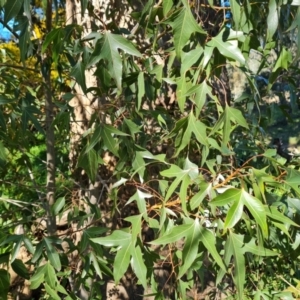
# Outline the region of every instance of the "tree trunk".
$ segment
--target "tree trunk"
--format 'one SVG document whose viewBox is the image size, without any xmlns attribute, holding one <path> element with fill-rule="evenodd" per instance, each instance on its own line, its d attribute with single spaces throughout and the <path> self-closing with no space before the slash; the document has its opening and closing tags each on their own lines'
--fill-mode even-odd
<svg viewBox="0 0 300 300">
<path fill-rule="evenodd" d="M 56 217 L 53 213 L 51 209 L 55 201 L 55 140 L 54 129 L 52 125 L 53 119 L 53 107 L 51 85 L 51 63 L 48 63 L 46 55 L 43 55 L 42 59 L 43 71 L 43 75 L 45 94 L 46 125 L 46 143 L 47 153 L 46 157 L 47 169 L 46 194 L 46 201 L 45 205 L 47 217 L 47 227 L 48 235 L 54 235 L 56 232 Z M 47 0 L 46 19 L 46 28 L 47 32 L 50 32 L 52 28 L 52 0 Z"/>
</svg>

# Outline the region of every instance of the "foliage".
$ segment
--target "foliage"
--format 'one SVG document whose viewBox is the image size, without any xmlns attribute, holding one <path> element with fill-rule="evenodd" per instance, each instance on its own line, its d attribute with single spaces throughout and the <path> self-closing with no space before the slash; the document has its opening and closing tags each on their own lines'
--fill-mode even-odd
<svg viewBox="0 0 300 300">
<path fill-rule="evenodd" d="M 81 36 L 82 28 L 75 24 L 65 26 L 57 21 L 51 31 L 35 40 L 31 37 L 30 1 L 2 0 L 0 4 L 4 14 L 4 24 L 14 18 L 16 31 L 20 31 L 19 42 L 20 58 L 24 66 L 30 65 L 31 71 L 38 74 L 55 70 L 51 88 L 55 103 L 53 128 L 58 141 L 56 147 L 59 158 L 57 168 L 63 186 L 70 186 L 66 199 L 59 190 L 51 210 L 58 220 L 67 212 L 68 227 L 77 222 L 77 229 L 82 235 L 78 244 L 73 243 L 70 232 L 53 236 L 33 233 L 13 234 L 11 221 L 23 221 L 28 229 L 35 220 L 45 213 L 47 205 L 33 183 L 42 184 L 43 168 L 35 158 L 42 158 L 45 140 L 44 98 L 41 77 L 12 66 L 13 62 L 1 61 L 1 76 L 4 80 L 0 88 L 0 155 L 3 178 L 12 178 L 32 189 L 30 194 L 6 188 L 2 195 L 0 244 L 1 248 L 0 263 L 11 266 L 18 275 L 30 281 L 30 289 L 40 291 L 40 298 L 61 299 L 79 299 L 76 289 L 82 285 L 92 299 L 101 299 L 102 286 L 111 278 L 117 284 L 123 280 L 125 274 L 133 272 L 139 285 L 146 290 L 150 286 L 155 299 L 186 299 L 194 297 L 193 288 L 205 290 L 208 281 L 214 281 L 215 287 L 209 296 L 217 298 L 220 294 L 239 299 L 290 299 L 299 296 L 299 261 L 300 171 L 297 159 L 289 163 L 266 145 L 263 126 L 264 116 L 260 114 L 264 93 L 268 92 L 283 77 L 296 90 L 298 48 L 294 54 L 283 36 L 283 32 L 291 32 L 290 39 L 298 39 L 299 3 L 276 2 L 230 1 L 230 7 L 222 8 L 211 0 L 206 4 L 195 2 L 164 0 L 157 4 L 150 0 L 140 10 L 132 11 L 132 18 L 138 24 L 137 33 L 112 22 L 87 36 Z M 81 86 L 83 92 L 107 100 L 93 116 L 78 148 L 77 168 L 72 175 L 78 186 L 71 187 L 66 148 L 70 140 L 70 124 L 73 114 L 68 102 L 74 95 L 71 91 L 75 82 Z M 245 93 L 239 98 L 222 100 L 216 90 L 216 82 L 221 81 L 221 70 L 225 66 L 239 69 L 247 78 Z M 90 199 L 82 199 L 88 210 L 83 209 L 74 195 L 79 187 L 83 190 L 87 178 L 93 183 L 99 181 L 103 188 L 98 197 L 100 203 L 91 203 Z M 9 274 L 4 266 L 0 271 L 0 298 L 6 299 Z M 267 87 L 259 88 L 256 79 L 264 68 L 270 69 Z M 257 51 L 262 57 L 256 75 L 251 69 L 251 51 Z M 89 87 L 86 81 L 86 71 L 92 68 L 100 86 Z M 29 262 L 23 262 L 16 256 L 23 245 L 30 254 Z M 81 1 L 91 18 L 96 17 L 90 2 Z M 276 62 L 270 62 L 271 48 L 278 50 Z M 4 217 L 14 205 L 21 205 L 22 209 Z M 111 169 L 105 157 L 108 152 L 114 158 Z M 167 271 L 167 278 L 160 278 L 156 268 Z M 225 19 L 222 12 L 231 9 L 232 19 Z M 26 172 L 39 180 L 26 179 Z M 76 261 L 69 257 L 77 251 Z M 68 92 L 59 96 L 68 84 Z M 39 57 L 32 66 L 32 56 Z M 18 178 L 16 169 L 21 170 Z"/>
</svg>

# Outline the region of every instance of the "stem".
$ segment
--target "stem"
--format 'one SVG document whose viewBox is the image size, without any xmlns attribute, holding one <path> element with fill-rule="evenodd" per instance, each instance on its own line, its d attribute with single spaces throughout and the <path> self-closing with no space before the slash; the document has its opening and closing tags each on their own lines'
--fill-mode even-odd
<svg viewBox="0 0 300 300">
<path fill-rule="evenodd" d="M 8 29 L 17 39 L 19 39 L 19 35 L 15 32 L 14 31 L 7 23 L 6 25 L 2 19 L 0 19 L 0 22 L 3 26 L 4 27 Z"/>
</svg>

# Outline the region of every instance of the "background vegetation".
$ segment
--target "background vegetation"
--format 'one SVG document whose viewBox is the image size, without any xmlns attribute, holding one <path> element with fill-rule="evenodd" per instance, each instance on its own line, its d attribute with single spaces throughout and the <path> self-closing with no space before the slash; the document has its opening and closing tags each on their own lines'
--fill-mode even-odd
<svg viewBox="0 0 300 300">
<path fill-rule="evenodd" d="M 293 144 L 296 152 L 298 140 L 299 30 L 299 1 L 191 1 L 184 0 L 140 1 L 60 1 L 0 0 L 1 22 L 11 34 L 10 42 L 0 44 L 0 160 L 1 184 L 0 207 L 0 299 L 217 299 L 298 299 L 300 295 L 299 272 L 300 180 L 299 161 L 284 149 L 284 144 Z"/>
</svg>

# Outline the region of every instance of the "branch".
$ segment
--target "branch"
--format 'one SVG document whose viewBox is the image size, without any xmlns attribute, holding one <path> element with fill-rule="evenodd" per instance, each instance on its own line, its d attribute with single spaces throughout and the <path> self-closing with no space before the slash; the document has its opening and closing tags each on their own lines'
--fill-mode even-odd
<svg viewBox="0 0 300 300">
<path fill-rule="evenodd" d="M 35 69 L 22 66 L 15 65 L 11 64 L 6 64 L 0 63 L 0 67 L 5 67 L 17 69 L 31 71 L 36 73 L 40 73 L 40 70 L 37 70 Z"/>
<path fill-rule="evenodd" d="M 3 26 L 4 27 L 10 31 L 18 40 L 20 36 L 14 31 L 13 30 L 9 25 L 4 23 L 4 22 L 0 17 L 0 22 Z"/>
</svg>

